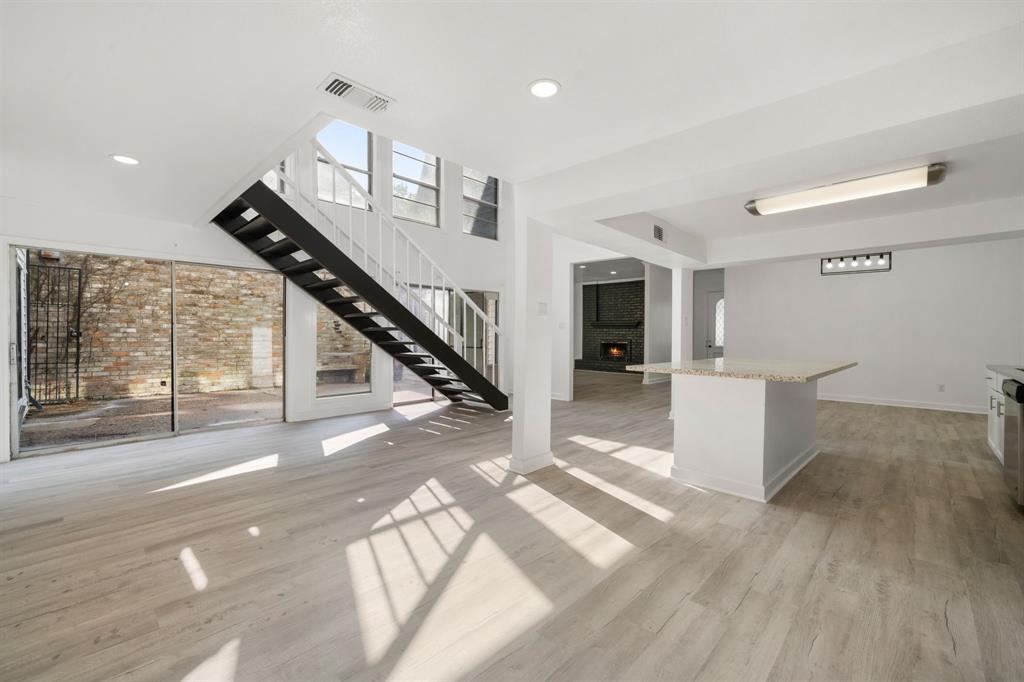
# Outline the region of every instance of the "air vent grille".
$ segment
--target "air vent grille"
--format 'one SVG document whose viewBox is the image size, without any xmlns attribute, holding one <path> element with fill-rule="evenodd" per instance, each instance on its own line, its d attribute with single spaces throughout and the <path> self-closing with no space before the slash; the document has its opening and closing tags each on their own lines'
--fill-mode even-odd
<svg viewBox="0 0 1024 682">
<path fill-rule="evenodd" d="M 393 99 L 336 73 L 332 73 L 321 83 L 320 88 L 323 92 L 345 100 L 354 105 L 375 112 L 381 112 L 387 110 Z"/>
<path fill-rule="evenodd" d="M 654 239 L 660 241 L 664 241 L 664 231 L 662 227 L 658 225 L 653 225 L 653 235 Z"/>
</svg>

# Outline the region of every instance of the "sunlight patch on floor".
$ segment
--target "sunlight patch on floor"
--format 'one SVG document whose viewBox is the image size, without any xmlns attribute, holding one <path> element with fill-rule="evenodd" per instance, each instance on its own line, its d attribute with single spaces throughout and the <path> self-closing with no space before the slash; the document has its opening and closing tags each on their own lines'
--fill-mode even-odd
<svg viewBox="0 0 1024 682">
<path fill-rule="evenodd" d="M 509 478 L 516 476 L 507 470 L 507 459 L 503 457 L 501 465 L 494 460 L 485 460 L 469 466 L 470 468 L 489 484 L 495 487 L 499 487 L 505 483 Z"/>
<path fill-rule="evenodd" d="M 593 566 L 603 569 L 609 567 L 634 548 L 631 543 L 548 491 L 533 484 L 519 487 L 506 494 L 507 498 L 512 501 L 553 534 L 568 545 Z"/>
<path fill-rule="evenodd" d="M 576 435 L 568 438 L 569 441 L 584 446 L 602 453 L 607 454 L 625 447 L 624 443 L 596 438 L 583 435 Z"/>
<path fill-rule="evenodd" d="M 199 561 L 191 547 L 185 547 L 180 551 L 179 558 L 193 586 L 196 591 L 204 591 L 208 584 L 208 578 Z"/>
<path fill-rule="evenodd" d="M 640 511 L 660 521 L 666 522 L 672 519 L 676 514 L 650 501 L 643 497 L 616 485 L 594 474 L 563 460 L 556 458 L 555 463 L 567 473 L 573 476 L 581 481 L 610 495 Z"/>
<path fill-rule="evenodd" d="M 184 677 L 181 682 L 234 682 L 237 668 L 240 643 L 240 638 L 234 638 L 224 645 L 215 653 L 206 659 Z"/>
<path fill-rule="evenodd" d="M 252 472 L 273 468 L 278 465 L 278 454 L 273 454 L 221 469 L 165 487 L 149 491 L 149 493 L 154 493 L 172 490 Z"/>
<path fill-rule="evenodd" d="M 395 406 L 393 409 L 407 420 L 412 421 L 425 415 L 430 414 L 444 407 L 448 403 L 441 403 L 433 401 L 421 402 Z M 394 398 L 397 402 L 401 397 L 397 392 Z"/>
<path fill-rule="evenodd" d="M 452 555 L 463 541 L 474 521 L 436 479 L 430 479 L 376 522 L 367 537 L 350 544 L 346 550 L 367 661 L 374 664 L 385 654 L 430 588 L 432 584 L 450 564 Z"/>
<path fill-rule="evenodd" d="M 347 448 L 390 430 L 386 424 L 380 423 L 378 424 L 355 430 L 328 438 L 322 440 L 322 445 L 323 453 L 325 457 L 338 453 Z"/>
<path fill-rule="evenodd" d="M 395 679 L 461 679 L 504 647 L 528 631 L 552 612 L 554 605 L 488 534 L 479 534 L 465 550 L 465 557 L 450 569 L 453 573 L 426 612 L 416 614 L 416 625 L 410 640 L 397 653 L 399 657 L 388 676 Z"/>
</svg>

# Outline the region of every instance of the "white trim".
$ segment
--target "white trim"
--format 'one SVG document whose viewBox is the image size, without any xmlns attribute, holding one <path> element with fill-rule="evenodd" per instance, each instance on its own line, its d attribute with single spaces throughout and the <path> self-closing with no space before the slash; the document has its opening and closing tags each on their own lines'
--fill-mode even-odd
<svg viewBox="0 0 1024 682">
<path fill-rule="evenodd" d="M 567 395 L 564 393 L 552 393 L 551 398 L 552 400 L 567 401 L 572 401 L 573 399 L 572 397 Z"/>
<path fill-rule="evenodd" d="M 760 502 L 766 502 L 764 486 L 753 485 L 730 479 L 707 474 L 690 469 L 673 465 L 671 469 L 671 477 L 684 484 L 712 490 Z"/>
<path fill-rule="evenodd" d="M 1003 463 L 1003 457 L 1001 452 L 996 446 L 991 439 L 987 438 L 987 443 L 989 448 L 993 455 L 1000 464 L 1001 466 Z"/>
<path fill-rule="evenodd" d="M 649 385 L 668 382 L 672 379 L 670 374 L 645 372 L 642 384 Z"/>
<path fill-rule="evenodd" d="M 891 406 L 976 414 L 987 414 L 987 409 L 983 406 L 942 403 L 930 403 L 916 401 L 836 394 L 825 394 L 819 393 L 817 399 L 830 401 L 887 406 Z"/>
<path fill-rule="evenodd" d="M 551 466 L 555 466 L 553 451 L 549 451 L 536 454 L 523 459 L 518 459 L 513 456 L 510 460 L 509 465 L 509 471 L 517 474 L 524 475 Z"/>
<path fill-rule="evenodd" d="M 800 471 L 818 455 L 820 451 L 816 444 L 812 444 L 803 452 L 795 458 L 781 470 L 764 486 L 765 492 L 765 500 L 769 501 Z"/>
</svg>

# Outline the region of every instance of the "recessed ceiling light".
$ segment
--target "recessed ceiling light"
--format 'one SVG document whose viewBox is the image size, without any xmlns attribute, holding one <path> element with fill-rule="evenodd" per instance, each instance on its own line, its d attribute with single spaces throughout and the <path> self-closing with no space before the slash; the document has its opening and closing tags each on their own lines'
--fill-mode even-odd
<svg viewBox="0 0 1024 682">
<path fill-rule="evenodd" d="M 535 96 L 539 98 L 548 98 L 557 94 L 560 89 L 560 84 L 556 81 L 552 79 L 540 79 L 530 83 L 530 92 Z"/>
<path fill-rule="evenodd" d="M 618 273 L 615 271 L 610 271 L 610 274 L 614 275 Z"/>
<path fill-rule="evenodd" d="M 109 154 L 110 158 L 119 163 L 127 165 L 139 165 L 140 161 L 133 157 L 125 155 L 117 154 Z"/>
<path fill-rule="evenodd" d="M 586 269 L 587 266 L 585 265 L 580 265 L 579 268 L 582 269 Z"/>
</svg>

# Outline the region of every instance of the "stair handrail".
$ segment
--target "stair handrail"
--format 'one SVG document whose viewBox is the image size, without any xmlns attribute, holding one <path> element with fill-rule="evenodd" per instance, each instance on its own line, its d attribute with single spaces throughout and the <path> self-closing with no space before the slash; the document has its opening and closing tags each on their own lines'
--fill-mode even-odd
<svg viewBox="0 0 1024 682">
<path fill-rule="evenodd" d="M 501 334 L 500 327 L 489 319 L 486 314 L 455 282 L 405 230 L 392 218 L 382 211 L 370 193 L 363 189 L 347 170 L 318 140 L 314 138 L 311 142 L 315 152 L 320 154 L 333 167 L 335 171 L 340 173 L 345 181 L 361 195 L 369 207 L 373 209 L 388 226 L 398 233 L 441 275 L 442 283 L 446 281 L 451 284 L 452 291 L 462 298 L 475 313 L 482 318 L 486 325 L 493 328 L 497 333 Z M 397 283 L 397 277 L 395 273 L 389 273 Z M 314 154 L 314 163 L 318 162 Z"/>
<path fill-rule="evenodd" d="M 350 248 L 362 248 L 364 257 L 364 268 L 371 259 L 376 264 L 380 283 L 386 287 L 385 274 L 390 276 L 396 290 L 400 292 L 404 285 L 407 297 L 405 305 L 415 312 L 415 304 L 427 311 L 431 320 L 450 334 L 454 343 L 448 342 L 461 355 L 469 359 L 471 349 L 467 345 L 470 319 L 477 344 L 472 347 L 474 365 L 479 359 L 478 350 L 483 356 L 483 373 L 488 374 L 487 352 L 494 353 L 494 361 L 489 366 L 490 381 L 497 381 L 497 342 L 503 335 L 502 330 L 401 226 L 381 209 L 378 203 L 355 179 L 341 163 L 314 138 L 311 142 L 312 158 L 312 199 L 300 189 L 297 179 L 290 176 L 287 162 L 268 171 L 281 179 L 294 195 L 282 192 L 284 200 L 301 199 L 313 208 L 314 218 L 318 216 L 329 222 L 334 231 L 336 244 L 340 249 L 345 231 L 338 225 L 336 211 L 328 212 L 321 205 L 318 166 L 321 157 L 332 169 L 331 205 L 338 206 L 334 173 L 340 174 L 341 180 L 349 185 L 349 208 L 348 235 Z M 440 276 L 440 288 L 450 290 L 457 298 L 456 305 L 463 305 L 462 330 L 457 329 L 435 308 L 436 299 L 432 292 L 429 302 L 414 292 L 410 272 L 405 273 L 407 281 L 403 283 L 395 272 L 385 266 L 383 255 L 383 234 L 388 227 L 392 233 L 393 263 L 397 266 L 398 235 L 406 241 L 407 248 L 414 250 L 418 264 L 424 259 L 431 269 L 430 291 L 434 292 L 436 276 Z M 378 215 L 378 253 L 376 258 L 370 255 L 367 215 L 372 211 Z M 364 211 L 364 244 L 356 241 L 353 211 Z M 366 209 L 353 206 L 353 188 L 366 203 Z M 291 167 L 298 171 L 297 154 L 293 153 Z M 421 281 L 416 288 L 420 291 L 427 291 Z M 494 339 L 487 341 L 490 333 L 494 333 Z M 467 311 L 471 311 L 472 317 L 467 317 Z M 357 258 L 354 251 L 349 257 Z M 366 267 L 372 277 L 373 271 Z"/>
</svg>

